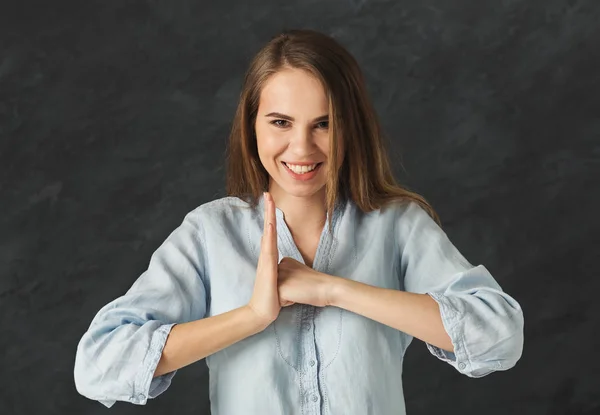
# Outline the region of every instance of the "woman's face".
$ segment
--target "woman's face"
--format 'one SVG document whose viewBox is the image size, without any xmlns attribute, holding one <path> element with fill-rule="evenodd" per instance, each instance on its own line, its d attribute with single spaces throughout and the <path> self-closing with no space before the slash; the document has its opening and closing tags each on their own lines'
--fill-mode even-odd
<svg viewBox="0 0 600 415">
<path fill-rule="evenodd" d="M 265 84 L 261 93 L 255 127 L 259 157 L 270 176 L 270 191 L 300 197 L 311 196 L 323 190 L 326 182 L 329 155 L 328 102 L 325 92 L 320 82 L 306 71 L 286 68 L 271 76 Z"/>
</svg>

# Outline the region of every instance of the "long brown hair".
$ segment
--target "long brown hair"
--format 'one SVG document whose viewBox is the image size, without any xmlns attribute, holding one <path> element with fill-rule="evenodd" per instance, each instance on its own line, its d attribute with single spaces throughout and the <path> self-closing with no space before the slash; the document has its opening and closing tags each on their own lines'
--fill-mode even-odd
<svg viewBox="0 0 600 415">
<path fill-rule="evenodd" d="M 380 123 L 368 95 L 363 74 L 353 56 L 334 39 L 322 33 L 310 30 L 290 30 L 277 35 L 256 54 L 246 73 L 230 135 L 227 154 L 228 168 L 226 180 L 227 194 L 241 198 L 255 207 L 261 194 L 268 189 L 269 176 L 259 159 L 255 132 L 255 125 L 261 90 L 268 78 L 284 67 L 306 70 L 321 82 L 326 92 L 329 104 L 329 132 L 330 152 L 326 191 L 327 209 L 330 219 L 335 203 L 341 198 L 349 198 L 364 212 L 373 211 L 392 201 L 408 202 L 415 201 L 441 226 L 438 215 L 424 197 L 398 184 L 393 176 Z M 344 157 L 340 166 L 338 139 L 342 138 L 344 143 Z"/>
</svg>

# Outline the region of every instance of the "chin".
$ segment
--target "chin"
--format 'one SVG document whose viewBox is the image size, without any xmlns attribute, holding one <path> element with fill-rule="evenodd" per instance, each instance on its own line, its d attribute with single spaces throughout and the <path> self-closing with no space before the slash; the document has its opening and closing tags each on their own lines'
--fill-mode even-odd
<svg viewBox="0 0 600 415">
<path fill-rule="evenodd" d="M 300 198 L 305 197 L 311 197 L 325 190 L 325 186 L 323 186 L 319 188 L 307 189 L 299 189 L 287 188 L 283 188 L 283 191 L 287 194 L 291 196 Z"/>
<path fill-rule="evenodd" d="M 317 194 L 325 191 L 326 183 L 315 183 L 310 185 L 289 183 L 289 180 L 282 180 L 282 178 L 278 178 L 280 179 L 275 181 L 276 186 L 285 194 L 295 197 L 311 197 Z"/>
</svg>

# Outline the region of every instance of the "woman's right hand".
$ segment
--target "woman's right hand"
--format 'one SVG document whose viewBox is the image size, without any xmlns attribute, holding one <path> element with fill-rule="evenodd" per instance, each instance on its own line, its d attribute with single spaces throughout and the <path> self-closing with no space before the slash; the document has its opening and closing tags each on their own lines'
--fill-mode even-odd
<svg viewBox="0 0 600 415">
<path fill-rule="evenodd" d="M 270 193 L 266 192 L 264 195 L 265 206 L 263 235 L 261 239 L 261 248 L 259 256 L 253 293 L 248 305 L 251 310 L 256 314 L 256 316 L 265 327 L 272 323 L 278 316 L 281 308 L 278 292 L 278 257 L 275 205 Z"/>
</svg>

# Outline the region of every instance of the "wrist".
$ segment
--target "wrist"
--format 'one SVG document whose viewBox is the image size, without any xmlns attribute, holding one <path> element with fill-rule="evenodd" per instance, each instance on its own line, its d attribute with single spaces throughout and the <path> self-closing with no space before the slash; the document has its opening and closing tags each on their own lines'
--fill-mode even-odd
<svg viewBox="0 0 600 415">
<path fill-rule="evenodd" d="M 259 313 L 253 308 L 251 304 L 244 305 L 242 308 L 254 333 L 259 333 L 265 329 L 271 324 L 273 320 L 266 318 Z"/>
<path fill-rule="evenodd" d="M 345 279 L 340 277 L 334 276 L 329 281 L 326 298 L 326 305 L 329 306 L 339 307 L 340 299 L 343 295 L 344 288 L 348 281 Z"/>
</svg>

